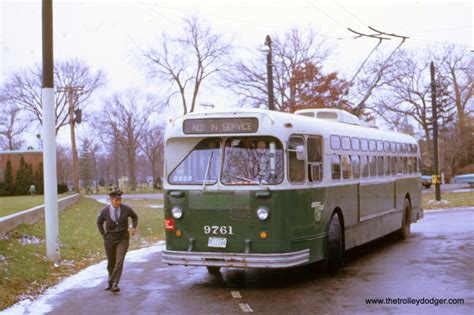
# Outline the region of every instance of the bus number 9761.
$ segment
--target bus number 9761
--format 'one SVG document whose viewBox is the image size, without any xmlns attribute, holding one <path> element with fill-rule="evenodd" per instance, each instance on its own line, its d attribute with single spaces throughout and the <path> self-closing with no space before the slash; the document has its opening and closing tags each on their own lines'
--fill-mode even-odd
<svg viewBox="0 0 474 315">
<path fill-rule="evenodd" d="M 208 225 L 204 226 L 204 233 L 207 234 L 211 234 L 216 235 L 220 234 L 224 235 L 228 234 L 229 235 L 233 235 L 232 228 L 232 226 L 211 226 Z"/>
</svg>

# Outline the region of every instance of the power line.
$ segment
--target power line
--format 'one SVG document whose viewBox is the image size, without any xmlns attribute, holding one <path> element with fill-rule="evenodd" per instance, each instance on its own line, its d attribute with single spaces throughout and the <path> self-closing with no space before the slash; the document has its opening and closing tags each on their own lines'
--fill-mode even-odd
<svg viewBox="0 0 474 315">
<path fill-rule="evenodd" d="M 344 10 L 352 16 L 362 24 L 365 26 L 368 26 L 368 24 L 363 21 L 357 17 L 357 16 L 352 13 L 341 4 L 338 1 L 334 0 L 334 2 L 338 5 Z"/>
<path fill-rule="evenodd" d="M 470 45 L 468 44 L 462 44 L 458 43 L 458 44 L 450 42 L 447 41 L 443 42 L 428 40 L 420 39 L 410 37 L 411 41 L 415 41 L 429 43 L 440 46 L 448 46 L 446 45 L 454 46 L 462 48 L 466 48 Z"/>
<path fill-rule="evenodd" d="M 330 19 L 335 23 L 345 29 L 347 29 L 347 27 L 341 23 L 339 22 L 324 11 L 312 3 L 307 3 L 315 9 L 319 11 L 329 18 Z"/>
<path fill-rule="evenodd" d="M 472 26 L 457 26 L 459 27 L 454 27 L 438 29 L 423 30 L 412 32 L 414 34 L 424 33 L 437 32 L 448 31 L 455 30 L 472 28 Z"/>
</svg>

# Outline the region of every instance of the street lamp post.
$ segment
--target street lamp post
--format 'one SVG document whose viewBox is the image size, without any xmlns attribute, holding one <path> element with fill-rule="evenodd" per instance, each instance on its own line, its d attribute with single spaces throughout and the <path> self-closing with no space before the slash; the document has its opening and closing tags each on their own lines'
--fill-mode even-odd
<svg viewBox="0 0 474 315">
<path fill-rule="evenodd" d="M 267 35 L 265 40 L 264 45 L 268 47 L 267 58 L 267 76 L 268 98 L 268 109 L 271 110 L 275 110 L 274 100 L 273 79 L 273 74 L 272 53 L 272 41 L 269 35 Z"/>
</svg>

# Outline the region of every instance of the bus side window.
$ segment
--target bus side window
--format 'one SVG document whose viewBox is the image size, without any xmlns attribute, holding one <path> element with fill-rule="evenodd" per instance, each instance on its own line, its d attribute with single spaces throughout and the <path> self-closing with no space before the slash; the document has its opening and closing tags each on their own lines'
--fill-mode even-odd
<svg viewBox="0 0 474 315">
<path fill-rule="evenodd" d="M 357 151 L 361 150 L 360 149 L 360 142 L 359 138 L 353 137 L 355 138 L 351 138 L 351 142 L 352 150 Z"/>
<path fill-rule="evenodd" d="M 335 135 L 331 135 L 330 140 L 331 149 L 335 150 L 339 150 L 341 147 L 341 141 L 340 137 Z"/>
<path fill-rule="evenodd" d="M 352 156 L 351 155 L 352 172 L 354 180 L 360 178 L 360 157 L 356 155 Z"/>
<path fill-rule="evenodd" d="M 376 150 L 376 144 L 375 140 L 369 140 L 369 149 L 371 152 L 375 152 Z"/>
<path fill-rule="evenodd" d="M 410 156 L 408 159 L 408 173 L 412 174 L 414 171 L 413 159 Z"/>
<path fill-rule="evenodd" d="M 360 144 L 361 146 L 361 150 L 364 151 L 368 151 L 368 140 L 366 139 L 361 139 L 361 143 Z"/>
<path fill-rule="evenodd" d="M 369 170 L 368 157 L 366 156 L 361 156 L 361 163 L 362 177 L 367 178 L 369 175 Z"/>
<path fill-rule="evenodd" d="M 384 168 L 383 170 L 384 164 L 384 157 L 380 156 L 378 157 L 377 158 L 377 175 L 381 177 L 384 175 Z"/>
<path fill-rule="evenodd" d="M 369 156 L 369 161 L 370 177 L 376 177 L 377 174 L 376 173 L 377 166 L 376 163 L 376 157 L 374 156 Z"/>
<path fill-rule="evenodd" d="M 384 172 L 386 176 L 390 176 L 390 157 L 386 156 L 384 158 Z"/>
<path fill-rule="evenodd" d="M 337 180 L 339 180 L 341 177 L 341 160 L 339 155 L 333 155 L 331 158 L 331 167 L 332 179 Z"/>
<path fill-rule="evenodd" d="M 340 139 L 342 139 L 342 149 L 345 150 L 351 150 L 351 141 L 349 137 L 345 136 L 344 136 Z"/>
<path fill-rule="evenodd" d="M 392 156 L 390 160 L 391 162 L 391 172 L 392 176 L 395 176 L 397 173 L 397 167 L 396 163 L 397 159 L 396 157 Z"/>
<path fill-rule="evenodd" d="M 342 169 L 343 179 L 351 179 L 351 164 L 350 157 L 346 155 L 345 154 L 342 158 L 341 165 L 342 163 Z"/>
<path fill-rule="evenodd" d="M 299 146 L 304 146 L 304 138 L 300 136 L 294 136 L 289 139 L 289 149 L 288 153 L 289 157 L 288 162 L 289 160 L 289 181 L 295 183 L 301 183 L 305 182 L 305 160 L 297 160 L 297 152 L 290 150 L 295 150 Z"/>
<path fill-rule="evenodd" d="M 310 182 L 318 182 L 322 180 L 322 139 L 318 137 L 309 137 L 307 140 L 307 150 L 308 172 L 308 177 Z"/>
</svg>

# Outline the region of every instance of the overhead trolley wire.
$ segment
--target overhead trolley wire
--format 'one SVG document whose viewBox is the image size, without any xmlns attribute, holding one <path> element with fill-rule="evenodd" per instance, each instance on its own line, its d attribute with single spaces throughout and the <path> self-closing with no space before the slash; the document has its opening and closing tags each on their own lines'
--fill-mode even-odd
<svg viewBox="0 0 474 315">
<path fill-rule="evenodd" d="M 341 4 L 338 1 L 334 0 L 334 2 L 349 14 L 352 16 L 362 24 L 365 26 L 368 26 L 368 24 L 363 21 L 354 14 L 347 9 Z"/>
<path fill-rule="evenodd" d="M 322 13 L 327 17 L 333 21 L 335 23 L 345 29 L 347 29 L 347 27 L 341 23 L 339 22 L 324 11 L 312 3 L 310 2 L 307 3 L 315 9 Z"/>
</svg>

